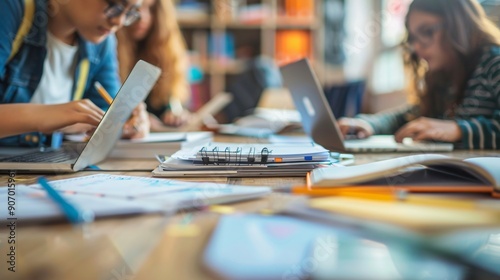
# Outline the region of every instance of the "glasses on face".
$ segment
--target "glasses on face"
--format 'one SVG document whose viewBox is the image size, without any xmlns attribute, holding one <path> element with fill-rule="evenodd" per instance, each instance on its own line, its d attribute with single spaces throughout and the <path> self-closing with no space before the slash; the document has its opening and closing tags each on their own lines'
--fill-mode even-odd
<svg viewBox="0 0 500 280">
<path fill-rule="evenodd" d="M 412 50 L 414 49 L 414 45 L 417 41 L 423 48 L 426 48 L 430 46 L 434 43 L 435 39 L 435 36 L 436 32 L 443 28 L 443 24 L 441 23 L 437 23 L 437 24 L 426 26 L 420 27 L 415 34 L 409 33 L 408 37 L 406 41 L 406 45 Z"/>
<path fill-rule="evenodd" d="M 107 18 L 110 19 L 121 16 L 125 11 L 125 17 L 124 26 L 128 26 L 130 25 L 140 18 L 140 14 L 139 9 L 137 6 L 132 6 L 131 8 L 127 8 L 127 7 L 128 6 L 123 4 L 127 2 L 126 1 L 122 1 L 118 2 L 110 0 L 106 0 L 106 1 L 108 5 L 104 12 Z"/>
</svg>

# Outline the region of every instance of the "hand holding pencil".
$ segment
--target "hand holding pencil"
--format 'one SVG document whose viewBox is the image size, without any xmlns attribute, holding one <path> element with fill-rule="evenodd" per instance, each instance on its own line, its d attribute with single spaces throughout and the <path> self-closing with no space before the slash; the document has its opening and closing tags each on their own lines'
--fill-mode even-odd
<svg viewBox="0 0 500 280">
<path fill-rule="evenodd" d="M 146 106 L 143 102 L 134 109 L 131 115 L 127 121 L 124 125 L 122 134 L 122 138 L 131 139 L 144 138 L 149 134 L 150 128 L 150 124 L 147 111 L 146 110 Z M 94 84 L 97 91 L 109 105 L 112 103 L 113 99 L 100 83 L 97 80 Z"/>
</svg>

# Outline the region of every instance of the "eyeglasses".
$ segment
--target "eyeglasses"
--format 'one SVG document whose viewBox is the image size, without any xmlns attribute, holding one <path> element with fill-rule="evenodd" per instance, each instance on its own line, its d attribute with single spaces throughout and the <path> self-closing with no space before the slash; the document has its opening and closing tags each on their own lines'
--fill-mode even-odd
<svg viewBox="0 0 500 280">
<path fill-rule="evenodd" d="M 437 23 L 437 24 L 426 26 L 421 27 L 415 34 L 409 34 L 406 41 L 406 45 L 412 50 L 414 49 L 414 45 L 417 41 L 423 48 L 426 48 L 430 46 L 434 43 L 435 39 L 435 35 L 437 31 L 438 31 L 444 27 L 442 23 Z"/>
<path fill-rule="evenodd" d="M 125 11 L 125 17 L 124 26 L 128 26 L 132 24 L 137 20 L 140 18 L 140 14 L 139 10 L 137 6 L 133 6 L 127 10 L 127 6 L 122 3 L 118 3 L 115 1 L 110 0 L 106 0 L 108 6 L 105 10 L 104 12 L 107 18 L 110 19 L 121 16 Z"/>
</svg>

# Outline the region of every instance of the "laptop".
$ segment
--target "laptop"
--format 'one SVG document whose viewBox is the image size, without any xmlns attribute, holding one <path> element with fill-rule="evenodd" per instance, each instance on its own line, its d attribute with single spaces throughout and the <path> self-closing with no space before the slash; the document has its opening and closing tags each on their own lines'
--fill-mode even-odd
<svg viewBox="0 0 500 280">
<path fill-rule="evenodd" d="M 332 151 L 365 152 L 447 152 L 453 150 L 453 144 L 449 143 L 420 142 L 406 141 L 411 139 L 405 139 L 404 143 L 397 143 L 392 135 L 377 135 L 364 139 L 345 140 L 338 126 L 337 122 L 325 97 L 319 82 L 308 60 L 304 59 L 288 64 L 280 68 L 284 84 L 289 90 L 295 105 L 301 116 L 301 121 L 304 129 L 308 136 L 315 142 Z"/>
<path fill-rule="evenodd" d="M 36 149 L 10 148 L 0 152 L 0 171 L 50 172 L 75 172 L 96 164 L 105 159 L 111 151 L 122 133 L 122 128 L 136 106 L 145 99 L 160 75 L 161 71 L 160 69 L 144 61 L 139 61 L 135 66 L 120 89 L 106 113 L 88 142 L 78 145 L 64 145 L 59 149 Z"/>
</svg>

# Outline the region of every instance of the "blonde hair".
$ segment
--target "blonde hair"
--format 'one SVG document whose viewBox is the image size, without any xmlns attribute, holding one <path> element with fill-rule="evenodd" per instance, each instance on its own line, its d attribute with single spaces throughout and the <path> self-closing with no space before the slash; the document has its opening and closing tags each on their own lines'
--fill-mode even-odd
<svg viewBox="0 0 500 280">
<path fill-rule="evenodd" d="M 455 105 L 462 103 L 466 82 L 479 63 L 480 55 L 484 52 L 484 48 L 490 46 L 500 46 L 500 31 L 496 25 L 489 19 L 481 5 L 475 0 L 414 0 L 410 6 L 406 19 L 406 26 L 408 30 L 408 18 L 413 11 L 418 11 L 435 15 L 443 18 L 445 36 L 445 40 L 448 40 L 454 51 L 457 55 L 464 70 L 461 84 L 454 85 L 458 90 Z M 431 117 L 443 111 L 439 94 L 442 90 L 440 80 L 446 79 L 446 73 L 429 73 L 425 64 L 413 53 L 408 52 L 407 60 L 412 69 L 412 91 L 418 95 L 422 115 Z"/>
<path fill-rule="evenodd" d="M 140 59 L 144 60 L 157 66 L 163 70 L 159 80 L 148 97 L 149 105 L 156 109 L 159 109 L 168 104 L 171 99 L 176 99 L 184 103 L 190 98 L 190 91 L 187 79 L 187 70 L 188 64 L 187 57 L 186 46 L 177 21 L 173 0 L 156 0 L 154 5 L 151 7 L 152 19 L 153 19 L 151 27 L 146 37 L 139 42 L 135 42 L 128 34 L 124 28 L 117 32 L 118 46 L 118 57 L 120 65 L 120 76 L 122 80 L 126 78 L 136 62 Z"/>
</svg>

